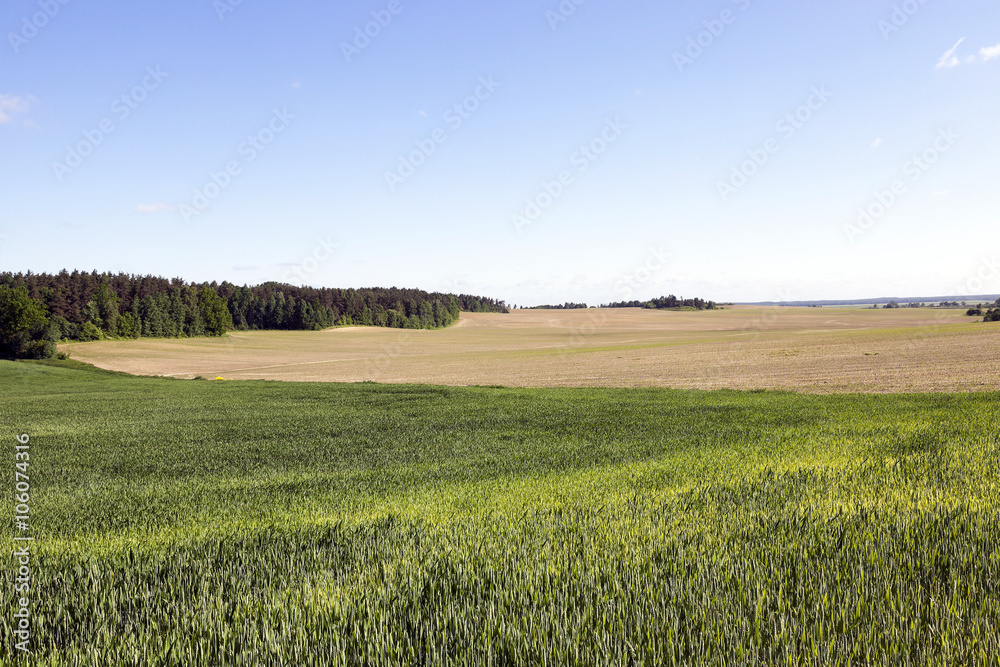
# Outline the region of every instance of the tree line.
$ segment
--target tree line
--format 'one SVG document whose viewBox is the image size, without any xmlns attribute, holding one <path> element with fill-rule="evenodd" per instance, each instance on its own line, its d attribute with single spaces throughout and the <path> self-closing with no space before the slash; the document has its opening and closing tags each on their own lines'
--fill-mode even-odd
<svg viewBox="0 0 1000 667">
<path fill-rule="evenodd" d="M 677 297 L 672 295 L 644 301 L 635 300 L 630 301 L 602 304 L 599 308 L 629 308 L 714 310 L 719 308 L 719 304 L 713 301 L 706 301 L 699 298 L 687 299 Z M 579 303 L 567 302 L 563 304 L 534 306 L 527 309 L 561 310 L 586 309 L 590 306 L 585 303 Z"/>
<path fill-rule="evenodd" d="M 708 301 L 698 298 L 689 299 L 679 298 L 674 295 L 668 295 L 646 301 L 633 300 L 632 301 L 603 304 L 600 308 L 635 308 L 658 309 L 682 309 L 705 310 L 714 310 L 719 308 L 718 304 L 713 301 Z"/>
<path fill-rule="evenodd" d="M 62 270 L 59 274 L 0 273 L 0 355 L 11 358 L 52 356 L 56 341 L 116 338 L 218 336 L 231 329 L 317 330 L 333 326 L 354 325 L 417 329 L 442 328 L 454 323 L 462 312 L 509 312 L 503 301 L 472 295 L 455 295 L 396 288 L 343 289 L 300 287 L 272 282 L 256 286 L 238 286 L 228 282 L 195 283 L 161 277 Z"/>
<path fill-rule="evenodd" d="M 526 309 L 558 310 L 587 309 L 588 305 L 585 303 L 577 303 L 567 302 L 560 305 L 544 305 L 534 306 Z"/>
</svg>

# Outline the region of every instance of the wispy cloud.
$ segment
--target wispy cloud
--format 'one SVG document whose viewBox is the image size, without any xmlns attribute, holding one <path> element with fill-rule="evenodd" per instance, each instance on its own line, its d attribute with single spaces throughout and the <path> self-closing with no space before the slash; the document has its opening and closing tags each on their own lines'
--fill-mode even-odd
<svg viewBox="0 0 1000 667">
<path fill-rule="evenodd" d="M 37 99 L 31 95 L 23 96 L 5 95 L 0 93 L 0 124 L 7 124 L 13 121 L 16 115 L 28 113 L 32 107 L 37 103 Z M 25 124 L 30 124 L 30 120 L 25 120 Z"/>
<path fill-rule="evenodd" d="M 935 68 L 938 70 L 957 66 L 961 64 L 959 58 L 955 55 L 961 45 L 965 40 L 964 36 L 949 50 L 942 55 Z"/>
<path fill-rule="evenodd" d="M 964 64 L 973 64 L 977 62 L 987 62 L 996 58 L 1000 57 L 1000 44 L 989 47 L 985 47 L 979 50 L 978 55 L 960 56 L 957 53 L 959 48 L 966 39 L 962 38 L 949 50 L 942 55 L 935 68 L 936 70 L 952 68 Z"/>
<path fill-rule="evenodd" d="M 161 212 L 171 212 L 176 210 L 174 206 L 166 203 L 160 203 L 145 204 L 141 204 L 135 207 L 135 212 L 143 214 L 149 214 Z"/>
<path fill-rule="evenodd" d="M 872 149 L 876 149 L 878 148 L 884 143 L 882 138 L 880 137 L 879 137 L 871 143 L 871 147 Z"/>
<path fill-rule="evenodd" d="M 980 57 L 984 62 L 1000 57 L 1000 44 L 991 47 L 987 47 L 980 50 Z"/>
</svg>

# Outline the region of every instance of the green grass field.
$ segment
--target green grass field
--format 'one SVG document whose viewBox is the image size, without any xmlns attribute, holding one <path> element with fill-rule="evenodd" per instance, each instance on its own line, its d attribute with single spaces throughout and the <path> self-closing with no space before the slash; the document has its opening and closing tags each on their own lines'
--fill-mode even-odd
<svg viewBox="0 0 1000 667">
<path fill-rule="evenodd" d="M 629 389 L 527 389 L 188 381 L 118 376 L 78 365 L 0 362 L 0 407 L 5 431 L 4 498 L 13 498 L 15 435 L 31 435 L 32 619 L 32 665 L 674 665 L 994 665 L 1000 652 L 1000 403 L 997 394 L 923 395 L 817 395 Z M 13 651 L 14 572 L 4 563 L 1 664 L 21 663 Z M 7 545 L 15 532 L 12 520 L 4 525 Z"/>
</svg>

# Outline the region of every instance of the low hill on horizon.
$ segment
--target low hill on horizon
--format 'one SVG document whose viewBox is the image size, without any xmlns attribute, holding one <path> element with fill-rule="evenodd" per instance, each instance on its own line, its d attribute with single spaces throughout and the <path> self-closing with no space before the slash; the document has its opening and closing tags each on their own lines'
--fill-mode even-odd
<svg viewBox="0 0 1000 667">
<path fill-rule="evenodd" d="M 980 303 L 990 303 L 1000 299 L 1000 293 L 990 295 L 938 296 L 910 297 L 884 297 L 861 299 L 827 300 L 773 301 L 747 302 L 737 302 L 733 305 L 766 306 L 783 306 L 792 307 L 870 305 L 874 304 L 885 305 L 894 302 L 902 306 L 911 303 L 940 303 L 944 302 L 953 303 L 969 302 Z"/>
</svg>

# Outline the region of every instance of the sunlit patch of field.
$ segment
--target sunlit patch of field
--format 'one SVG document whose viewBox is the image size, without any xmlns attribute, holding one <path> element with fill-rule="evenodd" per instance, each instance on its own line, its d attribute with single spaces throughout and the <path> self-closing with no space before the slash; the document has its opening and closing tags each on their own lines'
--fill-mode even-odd
<svg viewBox="0 0 1000 667">
<path fill-rule="evenodd" d="M 678 312 L 639 310 L 517 311 L 510 314 L 464 314 L 457 325 L 437 332 L 350 327 L 317 332 L 234 332 L 222 339 L 142 340 L 68 344 L 60 347 L 77 359 L 104 368 L 142 375 L 298 381 L 413 383 L 448 385 L 663 387 L 706 389 L 785 389 L 809 392 L 906 392 L 994 390 L 1000 388 L 995 369 L 1000 366 L 1000 325 L 984 324 L 958 310 L 916 309 L 881 310 L 739 307 L 713 312 Z"/>
</svg>

